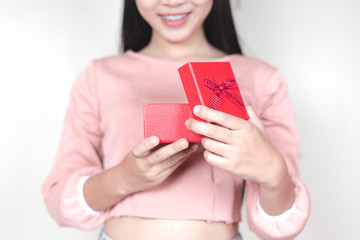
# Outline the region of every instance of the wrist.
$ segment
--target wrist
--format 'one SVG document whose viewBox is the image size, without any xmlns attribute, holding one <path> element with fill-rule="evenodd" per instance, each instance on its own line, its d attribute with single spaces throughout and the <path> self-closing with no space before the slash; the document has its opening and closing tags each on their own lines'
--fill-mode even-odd
<svg viewBox="0 0 360 240">
<path fill-rule="evenodd" d="M 294 187 L 295 188 L 290 176 L 289 175 L 287 172 L 283 177 L 276 179 L 277 180 L 269 184 L 268 183 L 266 184 L 260 185 L 260 195 L 265 195 L 269 196 L 272 195 L 276 196 L 277 195 L 281 195 L 286 196 L 293 192 Z"/>
<path fill-rule="evenodd" d="M 271 215 L 269 214 L 265 211 L 264 210 L 260 203 L 260 196 L 257 197 L 257 203 L 256 203 L 259 214 L 268 221 L 270 222 L 274 222 L 283 221 L 287 219 L 296 209 L 296 202 L 297 194 L 297 190 L 295 187 L 294 192 L 294 196 L 295 194 L 294 200 L 292 204 L 288 209 L 283 212 L 276 215 L 275 214 Z"/>
<path fill-rule="evenodd" d="M 275 164 L 279 165 L 274 168 L 268 180 L 260 184 L 259 195 L 259 201 L 264 211 L 270 215 L 278 215 L 290 208 L 294 201 L 295 197 L 294 188 L 295 188 L 287 169 L 286 163 L 283 157 L 281 155 L 281 162 L 280 160 Z"/>
<path fill-rule="evenodd" d="M 262 182 L 259 182 L 260 188 L 264 189 L 265 190 L 272 191 L 278 188 L 285 183 L 287 183 L 291 182 L 290 175 L 289 177 L 287 166 L 284 158 L 279 152 L 275 150 L 275 152 L 273 155 L 272 159 L 271 164 L 267 169 L 267 171 Z"/>
<path fill-rule="evenodd" d="M 91 207 L 89 205 L 85 198 L 84 192 L 84 188 L 85 184 L 88 180 L 88 179 L 92 177 L 92 175 L 88 175 L 86 176 L 82 176 L 79 181 L 78 183 L 77 190 L 77 195 L 79 202 L 80 205 L 85 211 L 86 212 L 91 215 L 98 215 L 102 212 L 96 211 Z"/>
<path fill-rule="evenodd" d="M 129 195 L 133 193 L 130 182 L 128 184 L 129 178 L 125 177 L 127 172 L 125 168 L 124 170 L 123 163 L 122 165 L 121 163 L 111 169 L 110 170 L 110 183 L 113 184 L 113 189 L 115 189 L 116 193 L 120 199 L 124 198 Z"/>
<path fill-rule="evenodd" d="M 267 214 L 275 216 L 280 214 L 289 209 L 294 202 L 295 198 L 295 192 L 294 190 L 295 188 L 290 178 L 290 182 L 284 182 L 277 187 L 272 189 L 266 188 L 260 186 L 259 195 L 259 201 L 263 209 Z"/>
</svg>

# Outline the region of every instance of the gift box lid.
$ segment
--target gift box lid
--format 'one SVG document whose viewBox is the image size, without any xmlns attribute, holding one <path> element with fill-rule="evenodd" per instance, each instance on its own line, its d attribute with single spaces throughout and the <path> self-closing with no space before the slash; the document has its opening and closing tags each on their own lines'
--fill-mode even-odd
<svg viewBox="0 0 360 240">
<path fill-rule="evenodd" d="M 229 62 L 191 62 L 184 65 L 178 69 L 189 104 L 192 110 L 197 105 L 204 105 L 209 107 L 247 120 L 249 117 L 244 104 L 240 91 Z M 196 117 L 198 120 L 202 120 Z"/>
</svg>

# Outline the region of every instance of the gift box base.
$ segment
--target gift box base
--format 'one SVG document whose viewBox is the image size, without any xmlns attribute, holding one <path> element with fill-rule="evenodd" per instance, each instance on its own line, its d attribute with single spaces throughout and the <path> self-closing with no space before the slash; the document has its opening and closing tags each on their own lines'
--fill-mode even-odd
<svg viewBox="0 0 360 240">
<path fill-rule="evenodd" d="M 186 139 L 190 142 L 201 142 L 202 136 L 194 133 L 187 129 L 185 125 L 185 121 L 190 118 L 193 118 L 193 115 L 189 105 L 187 104 L 144 104 L 144 137 L 147 138 L 153 136 L 159 137 L 161 143 L 168 143 L 173 142 L 182 138 Z"/>
</svg>

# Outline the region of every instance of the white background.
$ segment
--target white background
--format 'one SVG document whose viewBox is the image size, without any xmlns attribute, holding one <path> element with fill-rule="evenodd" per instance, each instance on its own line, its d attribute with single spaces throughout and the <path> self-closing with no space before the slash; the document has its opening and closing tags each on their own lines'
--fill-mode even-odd
<svg viewBox="0 0 360 240">
<path fill-rule="evenodd" d="M 304 0 L 300 1 L 278 0 L 234 0 L 234 15 L 243 48 L 247 55 L 262 59 L 279 69 L 288 81 L 289 94 L 295 108 L 296 118 L 302 141 L 299 158 L 303 179 L 310 192 L 312 200 L 312 210 L 310 219 L 304 231 L 297 239 L 353 239 L 357 235 L 360 211 L 359 175 L 360 163 L 360 93 L 360 2 L 356 0 Z M 50 170 L 55 156 L 64 114 L 67 106 L 70 88 L 74 79 L 92 59 L 117 53 L 121 18 L 122 0 L 31 0 L 0 0 L 0 208 L 0 239 L 96 239 L 98 230 L 88 232 L 58 227 L 46 212 L 40 192 L 42 181 Z M 243 223 L 240 228 L 246 240 L 256 238 Z"/>
</svg>

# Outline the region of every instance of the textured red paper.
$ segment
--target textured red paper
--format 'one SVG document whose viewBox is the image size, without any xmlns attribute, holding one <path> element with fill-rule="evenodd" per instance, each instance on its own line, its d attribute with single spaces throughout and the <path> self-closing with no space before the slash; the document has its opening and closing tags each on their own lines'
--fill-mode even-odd
<svg viewBox="0 0 360 240">
<path fill-rule="evenodd" d="M 224 85 L 230 78 L 234 83 L 235 78 L 231 66 L 229 62 L 197 62 L 193 63 L 187 63 L 178 69 L 191 109 L 192 109 L 197 105 L 203 105 L 211 107 L 213 101 L 213 95 L 215 91 L 206 86 L 205 79 L 210 78 L 218 87 L 219 85 L 222 90 Z M 237 98 L 236 104 L 222 92 L 218 95 L 220 102 L 215 109 L 227 113 L 247 120 L 249 117 L 245 108 L 243 100 L 236 82 L 235 81 L 236 86 L 225 90 L 230 91 L 232 96 Z M 203 121 L 203 120 L 195 116 L 196 119 Z"/>
<path fill-rule="evenodd" d="M 201 142 L 202 136 L 194 133 L 187 129 L 185 125 L 185 121 L 190 118 L 193 118 L 193 115 L 189 105 L 187 104 L 144 104 L 144 134 L 145 138 L 153 136 L 159 137 L 161 143 L 166 143 L 173 142 L 181 138 L 185 138 L 190 142 Z"/>
</svg>

